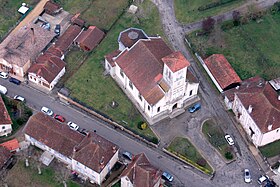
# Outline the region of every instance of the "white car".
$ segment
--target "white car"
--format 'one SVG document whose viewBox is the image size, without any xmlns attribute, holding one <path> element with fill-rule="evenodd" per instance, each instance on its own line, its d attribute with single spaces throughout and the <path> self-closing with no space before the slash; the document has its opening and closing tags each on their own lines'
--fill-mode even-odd
<svg viewBox="0 0 280 187">
<path fill-rule="evenodd" d="M 6 72 L 0 72 L 0 77 L 4 79 L 7 79 L 8 77 L 8 73 Z"/>
<path fill-rule="evenodd" d="M 47 115 L 52 116 L 54 113 L 52 110 L 46 107 L 42 107 L 41 109 L 41 113 L 42 112 Z"/>
<path fill-rule="evenodd" d="M 70 121 L 70 122 L 67 123 L 67 125 L 71 128 L 69 129 L 76 130 L 76 132 L 79 128 L 80 127 L 76 124 Z"/>
<path fill-rule="evenodd" d="M 19 95 L 15 95 L 14 98 L 14 100 L 19 100 L 17 101 L 25 102 L 25 98 Z"/>
<path fill-rule="evenodd" d="M 250 183 L 251 181 L 251 175 L 249 169 L 245 169 L 244 172 L 244 180 L 246 183 Z"/>
<path fill-rule="evenodd" d="M 234 142 L 231 136 L 227 134 L 226 136 L 225 134 L 225 138 L 228 144 L 230 145 L 234 145 Z"/>
</svg>

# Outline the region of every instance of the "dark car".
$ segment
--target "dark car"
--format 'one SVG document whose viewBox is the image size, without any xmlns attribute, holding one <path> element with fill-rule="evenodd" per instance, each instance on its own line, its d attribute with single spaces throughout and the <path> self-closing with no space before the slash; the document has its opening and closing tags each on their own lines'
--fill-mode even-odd
<svg viewBox="0 0 280 187">
<path fill-rule="evenodd" d="M 131 161 L 133 158 L 134 157 L 133 154 L 127 151 L 124 151 L 122 154 L 124 158 L 125 158 Z"/>
<path fill-rule="evenodd" d="M 88 136 L 89 131 L 85 129 L 81 128 L 80 127 L 77 131 L 86 136 L 87 134 Z"/>
<path fill-rule="evenodd" d="M 191 113 L 193 113 L 201 108 L 201 104 L 200 103 L 196 103 L 196 104 L 189 108 L 188 111 Z"/>
<path fill-rule="evenodd" d="M 55 27 L 54 31 L 56 35 L 60 35 L 60 33 L 61 27 L 58 23 Z"/>
<path fill-rule="evenodd" d="M 21 81 L 15 78 L 11 77 L 10 76 L 9 81 L 15 84 L 20 85 L 21 83 Z"/>
<path fill-rule="evenodd" d="M 65 122 L 65 118 L 63 116 L 56 114 L 54 116 L 55 119 L 61 122 Z"/>
<path fill-rule="evenodd" d="M 172 182 L 174 178 L 169 172 L 165 171 L 162 173 L 162 178 L 169 181 L 170 182 Z"/>
</svg>

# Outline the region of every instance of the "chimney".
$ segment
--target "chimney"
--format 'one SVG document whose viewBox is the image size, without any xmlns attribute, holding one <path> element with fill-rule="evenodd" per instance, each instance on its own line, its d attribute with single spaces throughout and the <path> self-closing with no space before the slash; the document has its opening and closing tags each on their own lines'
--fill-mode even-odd
<svg viewBox="0 0 280 187">
<path fill-rule="evenodd" d="M 236 86 L 236 90 L 238 90 L 240 86 Z"/>
<path fill-rule="evenodd" d="M 252 113 L 253 108 L 251 104 L 250 106 L 249 104 L 248 111 L 249 114 Z"/>
<path fill-rule="evenodd" d="M 280 92 L 278 95 L 278 99 L 280 102 Z"/>
<path fill-rule="evenodd" d="M 116 153 L 116 146 L 114 146 L 112 147 L 113 153 Z"/>
<path fill-rule="evenodd" d="M 32 44 L 35 44 L 35 37 L 34 28 L 31 27 L 30 30 L 31 28 L 32 36 L 31 35 L 32 39 L 30 40 L 32 40 Z"/>
<path fill-rule="evenodd" d="M 102 169 L 104 168 L 104 156 L 102 156 L 99 162 L 101 170 Z"/>
<path fill-rule="evenodd" d="M 273 126 L 271 123 L 269 126 L 268 124 L 268 130 L 271 131 Z"/>
</svg>

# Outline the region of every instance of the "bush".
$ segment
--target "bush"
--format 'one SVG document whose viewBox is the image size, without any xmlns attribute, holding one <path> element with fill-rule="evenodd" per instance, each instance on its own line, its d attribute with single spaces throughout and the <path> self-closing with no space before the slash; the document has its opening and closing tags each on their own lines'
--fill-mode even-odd
<svg viewBox="0 0 280 187">
<path fill-rule="evenodd" d="M 152 143 L 157 144 L 158 144 L 159 140 L 157 139 L 159 138 L 153 137 L 151 141 Z"/>
<path fill-rule="evenodd" d="M 234 24 L 234 22 L 230 21 L 226 21 L 222 23 L 221 28 L 224 32 L 225 31 L 232 29 L 235 25 Z"/>
<path fill-rule="evenodd" d="M 229 160 L 233 159 L 233 154 L 230 152 L 226 152 L 225 154 L 225 158 Z"/>
<path fill-rule="evenodd" d="M 199 158 L 201 159 L 198 159 L 196 163 L 200 166 L 205 167 L 207 163 L 205 159 L 203 158 Z"/>
<path fill-rule="evenodd" d="M 198 8 L 199 11 L 202 11 L 210 9 L 216 7 L 226 4 L 236 1 L 237 0 L 222 0 L 214 2 L 207 4 L 203 5 Z"/>
<path fill-rule="evenodd" d="M 145 122 L 141 124 L 141 130 L 145 130 L 147 127 L 147 122 L 146 124 Z"/>
</svg>

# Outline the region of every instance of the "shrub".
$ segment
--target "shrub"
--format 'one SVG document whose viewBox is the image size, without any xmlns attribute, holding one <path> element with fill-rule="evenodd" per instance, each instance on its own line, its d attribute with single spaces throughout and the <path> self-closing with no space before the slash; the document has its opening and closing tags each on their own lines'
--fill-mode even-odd
<svg viewBox="0 0 280 187">
<path fill-rule="evenodd" d="M 158 144 L 159 140 L 157 139 L 159 138 L 153 137 L 151 141 L 152 143 L 157 144 Z"/>
<path fill-rule="evenodd" d="M 147 122 L 146 124 L 145 122 L 141 124 L 141 129 L 144 130 L 147 128 Z"/>
<path fill-rule="evenodd" d="M 220 0 L 215 2 L 214 2 L 203 5 L 198 8 L 199 11 L 202 11 L 210 9 L 216 7 L 229 3 L 236 1 L 237 0 Z"/>
<path fill-rule="evenodd" d="M 221 28 L 224 32 L 225 31 L 232 29 L 235 25 L 234 22 L 230 21 L 225 21 L 227 22 L 223 22 L 221 26 Z"/>
<path fill-rule="evenodd" d="M 226 152 L 225 154 L 225 158 L 229 160 L 233 159 L 233 154 L 230 152 Z"/>
<path fill-rule="evenodd" d="M 203 158 L 201 158 L 197 160 L 196 163 L 200 166 L 205 167 L 207 163 L 205 159 Z"/>
<path fill-rule="evenodd" d="M 202 28 L 204 32 L 208 33 L 212 31 L 214 27 L 215 23 L 215 20 L 211 17 L 206 18 L 208 19 L 203 20 L 202 24 Z"/>
</svg>

